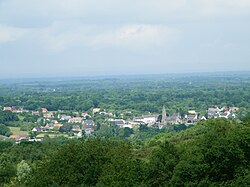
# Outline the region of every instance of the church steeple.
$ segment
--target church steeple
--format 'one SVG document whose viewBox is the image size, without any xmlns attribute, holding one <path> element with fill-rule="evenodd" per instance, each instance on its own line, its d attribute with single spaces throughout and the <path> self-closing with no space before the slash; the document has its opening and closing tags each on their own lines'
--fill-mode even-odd
<svg viewBox="0 0 250 187">
<path fill-rule="evenodd" d="M 162 111 L 162 117 L 161 122 L 162 124 L 166 124 L 166 120 L 167 116 L 166 115 L 166 111 L 165 106 L 163 106 Z"/>
</svg>

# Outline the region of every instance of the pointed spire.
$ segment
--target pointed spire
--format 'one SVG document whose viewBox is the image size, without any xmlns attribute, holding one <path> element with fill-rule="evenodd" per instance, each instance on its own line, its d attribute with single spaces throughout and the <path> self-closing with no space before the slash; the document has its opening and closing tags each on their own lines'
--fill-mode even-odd
<svg viewBox="0 0 250 187">
<path fill-rule="evenodd" d="M 165 106 L 163 106 L 162 111 L 162 117 L 161 122 L 162 124 L 166 124 L 166 120 L 167 116 L 166 115 L 166 111 Z"/>
</svg>

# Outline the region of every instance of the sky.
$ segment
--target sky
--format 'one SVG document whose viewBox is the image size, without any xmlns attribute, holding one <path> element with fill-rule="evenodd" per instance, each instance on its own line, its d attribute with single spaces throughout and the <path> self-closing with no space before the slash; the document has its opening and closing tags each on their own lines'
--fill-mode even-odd
<svg viewBox="0 0 250 187">
<path fill-rule="evenodd" d="M 205 72 L 232 71 L 250 71 L 250 0 L 97 0 L 0 0 L 0 78 L 72 76 L 120 75 L 139 74 L 155 74 Z"/>
</svg>

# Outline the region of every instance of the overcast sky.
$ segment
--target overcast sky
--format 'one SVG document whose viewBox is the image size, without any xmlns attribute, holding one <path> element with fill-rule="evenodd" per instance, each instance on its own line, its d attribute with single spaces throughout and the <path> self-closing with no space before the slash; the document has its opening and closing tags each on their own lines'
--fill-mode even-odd
<svg viewBox="0 0 250 187">
<path fill-rule="evenodd" d="M 97 0 L 0 0 L 0 77 L 16 77 L 71 76 L 141 74 L 196 72 L 227 71 L 250 71 L 250 0 Z"/>
</svg>

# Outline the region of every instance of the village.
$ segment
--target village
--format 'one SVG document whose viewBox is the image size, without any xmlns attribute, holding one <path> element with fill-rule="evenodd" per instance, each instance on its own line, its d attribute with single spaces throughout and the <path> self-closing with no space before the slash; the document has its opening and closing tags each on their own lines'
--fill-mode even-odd
<svg viewBox="0 0 250 187">
<path fill-rule="evenodd" d="M 128 128 L 132 129 L 137 128 L 141 125 L 147 125 L 147 127 L 156 128 L 161 129 L 168 126 L 173 125 L 183 124 L 187 126 L 195 124 L 202 120 L 206 120 L 212 118 L 217 118 L 236 119 L 236 114 L 239 109 L 238 107 L 211 107 L 207 109 L 207 113 L 205 116 L 201 116 L 199 113 L 194 110 L 189 110 L 183 117 L 178 113 L 174 113 L 170 115 L 167 115 L 165 107 L 163 106 L 161 114 L 150 114 L 139 116 L 133 117 L 133 119 L 126 119 L 120 118 L 110 112 L 106 112 L 106 111 L 99 108 L 92 108 L 91 114 L 86 112 L 78 113 L 80 112 L 70 112 L 74 115 L 68 115 L 69 112 L 59 111 L 60 112 L 50 111 L 46 108 L 42 108 L 37 111 L 29 111 L 19 107 L 4 107 L 2 111 L 10 111 L 17 114 L 29 113 L 33 116 L 37 116 L 42 123 L 35 122 L 33 127 L 30 130 L 28 134 L 13 134 L 8 138 L 12 138 L 18 141 L 22 140 L 37 141 L 42 141 L 46 135 L 50 137 L 56 137 L 62 135 L 66 137 L 73 138 L 80 138 L 84 135 L 89 135 L 94 134 L 97 125 L 112 125 L 117 126 L 120 128 Z M 100 124 L 95 120 L 94 116 L 100 116 L 105 120 Z"/>
</svg>

